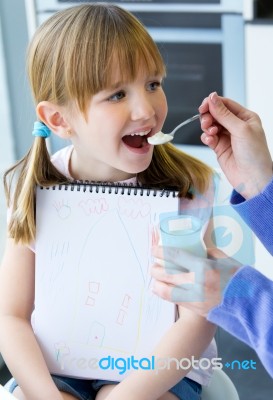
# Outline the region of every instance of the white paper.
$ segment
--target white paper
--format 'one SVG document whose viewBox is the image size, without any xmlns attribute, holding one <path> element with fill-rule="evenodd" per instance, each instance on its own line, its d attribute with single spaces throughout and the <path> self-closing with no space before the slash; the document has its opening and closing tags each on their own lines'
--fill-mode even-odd
<svg viewBox="0 0 273 400">
<path fill-rule="evenodd" d="M 34 330 L 49 368 L 52 373 L 85 378 L 121 380 L 127 375 L 127 371 L 121 375 L 117 369 L 98 369 L 96 360 L 109 358 L 148 357 L 162 336 L 174 322 L 174 305 L 161 299 L 151 292 L 151 278 L 149 270 L 153 262 L 151 251 L 152 242 L 156 240 L 156 230 L 161 212 L 169 212 L 178 210 L 178 199 L 174 197 L 125 194 L 92 193 L 74 190 L 37 189 L 36 285 L 35 310 L 33 317 Z"/>
</svg>

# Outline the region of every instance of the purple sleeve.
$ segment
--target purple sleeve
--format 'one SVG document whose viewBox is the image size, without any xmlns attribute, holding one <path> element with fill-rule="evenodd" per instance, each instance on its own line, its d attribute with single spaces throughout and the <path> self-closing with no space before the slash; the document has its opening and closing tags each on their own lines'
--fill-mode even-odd
<svg viewBox="0 0 273 400">
<path fill-rule="evenodd" d="M 268 251 L 273 255 L 273 179 L 265 188 L 260 194 L 248 200 L 246 200 L 239 194 L 234 190 L 231 197 L 231 205 L 239 214 L 248 225 L 255 234 L 261 241 Z"/>
<path fill-rule="evenodd" d="M 211 322 L 216 324 L 231 334 L 247 344 L 255 350 L 264 366 L 273 378 L 273 282 L 267 278 L 258 271 L 251 267 L 246 266 L 241 268 L 234 276 L 226 288 L 224 294 L 222 302 L 219 306 L 212 309 L 208 315 L 207 319 Z"/>
<path fill-rule="evenodd" d="M 222 304 L 212 309 L 206 319 L 220 326 L 228 332 L 253 348 L 257 353 L 261 361 L 271 376 L 273 377 L 273 282 L 267 278 L 258 271 L 251 267 L 246 266 L 240 269 L 234 276 L 229 283 L 224 292 Z M 273 179 L 260 194 L 246 201 L 237 191 L 233 191 L 231 198 L 231 205 L 240 215 L 273 256 Z"/>
</svg>

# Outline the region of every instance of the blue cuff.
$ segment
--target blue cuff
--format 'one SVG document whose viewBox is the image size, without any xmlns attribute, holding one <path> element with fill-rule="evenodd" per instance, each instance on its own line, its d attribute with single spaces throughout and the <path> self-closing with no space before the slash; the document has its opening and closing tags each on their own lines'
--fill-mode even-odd
<svg viewBox="0 0 273 400">
<path fill-rule="evenodd" d="M 232 193 L 231 199 L 230 201 L 232 206 L 236 211 L 248 225 L 250 228 L 261 241 L 270 253 L 273 255 L 273 179 L 265 188 L 261 193 L 254 197 L 250 199 L 246 200 L 238 193 L 234 190 Z"/>
</svg>

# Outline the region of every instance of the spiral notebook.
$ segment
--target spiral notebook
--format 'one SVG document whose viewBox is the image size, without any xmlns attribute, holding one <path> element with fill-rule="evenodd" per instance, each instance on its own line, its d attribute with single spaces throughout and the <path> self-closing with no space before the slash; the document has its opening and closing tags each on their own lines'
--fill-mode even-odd
<svg viewBox="0 0 273 400">
<path fill-rule="evenodd" d="M 132 368 L 132 359 L 139 360 L 146 357 L 147 369 L 151 360 L 153 349 L 175 320 L 175 306 L 153 294 L 151 290 L 152 281 L 149 269 L 153 262 L 151 251 L 152 244 L 156 239 L 160 213 L 179 211 L 177 193 L 166 190 L 147 189 L 139 187 L 90 184 L 81 184 L 77 183 L 46 188 L 37 187 L 36 214 L 37 235 L 36 239 L 35 310 L 33 316 L 33 327 L 50 371 L 56 374 L 82 378 L 122 380 Z"/>
</svg>

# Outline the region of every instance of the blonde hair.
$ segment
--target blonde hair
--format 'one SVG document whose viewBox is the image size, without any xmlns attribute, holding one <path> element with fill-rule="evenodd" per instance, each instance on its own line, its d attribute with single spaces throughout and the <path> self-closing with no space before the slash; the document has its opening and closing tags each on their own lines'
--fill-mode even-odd
<svg viewBox="0 0 273 400">
<path fill-rule="evenodd" d="M 46 100 L 62 106 L 75 102 L 82 113 L 86 116 L 87 107 L 93 95 L 106 88 L 111 84 L 113 65 L 118 69 L 122 81 L 133 81 L 137 76 L 140 64 L 151 74 L 165 75 L 165 66 L 158 48 L 142 24 L 132 14 L 117 6 L 108 4 L 85 4 L 60 11 L 44 22 L 37 30 L 29 46 L 27 54 L 27 66 L 29 79 L 34 99 L 36 104 Z M 53 184 L 67 182 L 67 178 L 58 171 L 51 162 L 44 138 L 38 137 L 25 157 L 9 169 L 4 176 L 4 182 L 8 203 L 13 210 L 9 226 L 9 234 L 17 242 L 28 243 L 35 238 L 35 191 L 36 185 L 48 186 Z M 199 161 L 181 152 L 170 144 L 155 146 L 151 163 L 147 170 L 138 174 L 138 180 L 141 184 L 156 187 L 172 187 L 180 190 L 181 196 L 192 197 L 190 190 L 194 187 L 201 193 L 205 191 L 211 174 L 211 169 Z M 16 188 L 12 191 L 12 181 L 16 176 Z"/>
</svg>

